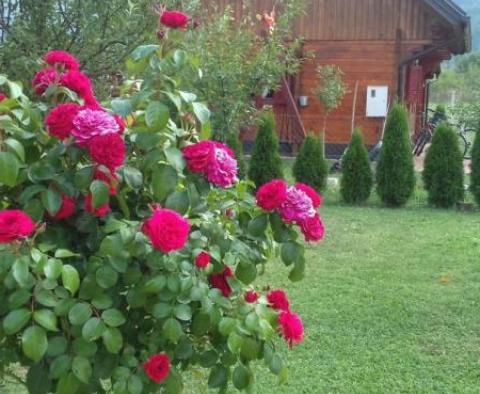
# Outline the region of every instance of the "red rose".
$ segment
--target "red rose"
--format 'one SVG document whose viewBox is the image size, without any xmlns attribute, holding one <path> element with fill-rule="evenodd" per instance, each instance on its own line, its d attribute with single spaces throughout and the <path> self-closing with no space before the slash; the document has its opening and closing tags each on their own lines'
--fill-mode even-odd
<svg viewBox="0 0 480 394">
<path fill-rule="evenodd" d="M 96 180 L 100 180 L 107 184 L 109 187 L 109 191 L 111 196 L 113 196 L 117 195 L 117 190 L 116 188 L 118 184 L 119 180 L 118 176 L 117 174 L 113 172 L 113 173 L 108 170 L 108 174 L 102 170 L 97 168 L 94 173 L 93 179 Z"/>
<path fill-rule="evenodd" d="M 54 136 L 61 140 L 64 140 L 70 136 L 71 131 L 73 128 L 73 121 L 77 115 L 82 109 L 82 106 L 74 103 L 67 103 L 65 104 L 61 104 L 54 108 L 50 111 L 45 119 L 45 124 L 49 133 Z"/>
<path fill-rule="evenodd" d="M 4 93 L 0 91 L 0 102 L 4 101 L 4 100 L 8 99 L 8 96 Z"/>
<path fill-rule="evenodd" d="M 207 253 L 202 251 L 196 258 L 195 261 L 196 266 L 200 269 L 203 269 L 207 267 L 211 260 L 211 256 Z"/>
<path fill-rule="evenodd" d="M 324 226 L 320 217 L 317 213 L 315 216 L 308 218 L 304 220 L 300 223 L 301 230 L 304 235 L 307 242 L 316 242 L 320 241 L 324 238 L 325 230 Z"/>
<path fill-rule="evenodd" d="M 279 317 L 278 321 L 280 325 L 281 331 L 285 339 L 288 343 L 290 348 L 295 344 L 299 344 L 303 341 L 304 329 L 302 321 L 298 315 L 289 311 L 282 311 Z"/>
<path fill-rule="evenodd" d="M 184 247 L 188 239 L 190 229 L 190 225 L 188 221 L 175 211 L 168 209 L 156 209 L 151 217 L 145 221 L 142 227 L 142 231 L 151 241 L 154 248 L 164 253 L 168 253 L 180 250 Z"/>
<path fill-rule="evenodd" d="M 61 85 L 76 93 L 79 97 L 83 99 L 86 105 L 93 106 L 97 107 L 99 104 L 94 95 L 90 79 L 83 73 L 77 70 L 71 70 L 62 76 L 60 80 Z"/>
<path fill-rule="evenodd" d="M 174 29 L 185 28 L 187 27 L 189 22 L 190 18 L 189 16 L 179 11 L 164 11 L 160 17 L 160 23 L 167 27 Z"/>
<path fill-rule="evenodd" d="M 35 225 L 31 218 L 24 212 L 20 210 L 15 210 L 4 210 L 0 211 L 0 244 L 4 244 L 29 237 L 35 231 Z"/>
<path fill-rule="evenodd" d="M 80 66 L 78 60 L 74 56 L 67 52 L 59 50 L 53 50 L 46 53 L 44 57 L 45 62 L 51 66 L 55 66 L 60 65 L 65 70 L 78 70 Z"/>
<path fill-rule="evenodd" d="M 34 90 L 37 95 L 43 95 L 47 90 L 50 86 L 57 82 L 58 75 L 55 69 L 51 68 L 47 68 L 38 72 L 34 77 L 32 81 L 32 86 Z"/>
<path fill-rule="evenodd" d="M 183 148 L 182 152 L 187 164 L 189 170 L 195 173 L 203 173 L 206 169 L 211 159 L 214 154 L 215 144 L 211 141 L 203 141 Z"/>
<path fill-rule="evenodd" d="M 273 309 L 287 311 L 290 307 L 288 299 L 286 293 L 282 290 L 273 290 L 267 295 L 267 299 L 270 305 Z"/>
<path fill-rule="evenodd" d="M 251 290 L 249 291 L 247 291 L 245 295 L 245 301 L 248 303 L 254 303 L 258 300 L 259 296 L 258 295 L 255 291 Z"/>
<path fill-rule="evenodd" d="M 257 205 L 263 209 L 268 211 L 272 211 L 279 208 L 285 201 L 287 197 L 287 185 L 286 181 L 281 179 L 277 179 L 269 182 L 265 184 L 259 188 L 256 194 Z"/>
<path fill-rule="evenodd" d="M 229 278 L 233 276 L 233 273 L 230 267 L 225 266 L 224 270 L 220 273 L 210 275 L 209 280 L 212 287 L 220 290 L 224 297 L 230 297 L 232 293 L 232 290 L 227 280 Z"/>
<path fill-rule="evenodd" d="M 106 216 L 110 211 L 110 207 L 108 203 L 101 206 L 97 208 L 93 208 L 92 199 L 92 195 L 88 194 L 85 198 L 84 206 L 86 211 L 100 218 Z"/>
<path fill-rule="evenodd" d="M 318 208 L 322 205 L 322 200 L 321 196 L 317 193 L 317 191 L 308 185 L 301 183 L 296 183 L 295 188 L 303 191 L 312 201 L 314 208 Z"/>
<path fill-rule="evenodd" d="M 63 220 L 71 217 L 75 212 L 76 199 L 70 197 L 67 195 L 62 193 L 62 204 L 60 209 L 53 217 L 54 220 Z"/>
<path fill-rule="evenodd" d="M 119 115 L 118 114 L 114 114 L 113 116 L 115 119 L 115 120 L 119 127 L 119 134 L 123 134 L 125 130 L 126 126 L 124 119 Z"/>
<path fill-rule="evenodd" d="M 104 165 L 113 172 L 119 167 L 123 165 L 125 159 L 126 151 L 125 143 L 119 134 L 115 133 L 108 133 L 110 134 L 99 135 L 92 138 L 88 143 L 89 154 L 95 163 Z"/>
<path fill-rule="evenodd" d="M 164 353 L 162 354 L 158 354 L 154 355 L 147 360 L 143 365 L 145 371 L 147 375 L 150 379 L 156 383 L 160 383 L 165 380 L 168 376 L 171 368 L 169 356 Z"/>
</svg>

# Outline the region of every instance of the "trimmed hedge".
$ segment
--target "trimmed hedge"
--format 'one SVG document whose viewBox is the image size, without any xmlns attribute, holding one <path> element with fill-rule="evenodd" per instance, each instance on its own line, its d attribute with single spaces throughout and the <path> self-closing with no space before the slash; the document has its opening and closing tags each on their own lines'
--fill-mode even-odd
<svg viewBox="0 0 480 394">
<path fill-rule="evenodd" d="M 367 201 L 370 196 L 373 185 L 373 175 L 370 163 L 368 152 L 364 144 L 361 132 L 357 129 L 353 135 L 348 148 L 342 159 L 342 176 L 341 180 L 340 191 L 343 201 L 348 204 L 361 204 Z"/>
<path fill-rule="evenodd" d="M 445 124 L 441 124 L 436 130 L 432 140 L 432 143 L 427 153 L 423 175 L 424 184 L 428 194 L 428 200 L 430 205 L 440 208 L 450 208 L 460 201 L 464 199 L 464 181 L 463 156 L 459 146 L 457 134 L 453 128 Z"/>
<path fill-rule="evenodd" d="M 400 207 L 406 204 L 412 195 L 415 187 L 415 176 L 412 149 L 409 136 L 409 130 L 408 113 L 404 106 L 397 104 L 393 106 L 388 116 L 382 150 L 380 156 L 376 174 L 377 186 L 377 192 L 382 202 L 389 207 Z"/>
<path fill-rule="evenodd" d="M 476 134 L 472 150 L 471 173 L 471 184 L 470 189 L 473 195 L 478 206 L 480 206 L 480 123 L 476 130 Z"/>
<path fill-rule="evenodd" d="M 276 128 L 274 114 L 270 110 L 260 116 L 259 127 L 252 154 L 248 176 L 255 184 L 258 187 L 274 179 L 283 178 L 282 161 L 279 152 L 279 143 Z"/>
<path fill-rule="evenodd" d="M 293 173 L 296 181 L 307 184 L 314 188 L 319 192 L 323 192 L 325 190 L 327 183 L 329 168 L 328 162 L 324 156 L 323 142 L 321 137 L 312 134 L 308 134 L 301 146 L 293 167 Z"/>
</svg>

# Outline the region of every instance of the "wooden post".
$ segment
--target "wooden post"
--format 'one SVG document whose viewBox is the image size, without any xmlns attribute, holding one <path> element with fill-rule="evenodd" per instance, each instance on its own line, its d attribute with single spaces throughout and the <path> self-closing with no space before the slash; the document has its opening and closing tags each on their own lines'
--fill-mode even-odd
<svg viewBox="0 0 480 394">
<path fill-rule="evenodd" d="M 358 91 L 359 83 L 360 82 L 356 81 L 354 95 L 353 104 L 352 115 L 351 134 L 352 136 L 354 131 L 355 127 L 355 124 L 356 108 Z"/>
</svg>

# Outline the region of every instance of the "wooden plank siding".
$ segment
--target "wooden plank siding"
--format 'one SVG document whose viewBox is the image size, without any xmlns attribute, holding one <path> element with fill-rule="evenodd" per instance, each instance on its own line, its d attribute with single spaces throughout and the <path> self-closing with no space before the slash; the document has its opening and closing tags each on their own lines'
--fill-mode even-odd
<svg viewBox="0 0 480 394">
<path fill-rule="evenodd" d="M 309 0 L 306 12 L 294 23 L 294 35 L 305 39 L 303 51 L 313 51 L 315 58 L 306 63 L 292 85 L 296 87 L 293 93 L 295 97 L 309 96 L 309 106 L 299 109 L 306 130 L 321 134 L 323 126 L 323 110 L 313 93 L 317 83 L 316 72 L 318 65 L 334 64 L 339 66 L 344 72 L 349 91 L 344 98 L 340 107 L 332 112 L 328 118 L 326 134 L 326 142 L 330 144 L 347 144 L 350 139 L 355 83 L 359 83 L 356 113 L 356 125 L 362 127 L 367 144 L 375 144 L 381 136 L 384 123 L 384 118 L 366 118 L 367 86 L 389 86 L 389 101 L 394 102 L 398 90 L 399 66 L 403 60 L 441 41 L 453 33 L 452 26 L 422 0 Z M 251 8 L 247 11 L 242 0 L 219 0 L 215 2 L 221 10 L 229 6 L 238 18 L 245 12 L 259 14 L 272 11 L 274 0 L 253 0 L 249 2 Z M 277 119 L 283 123 L 292 114 L 282 113 L 285 107 L 279 104 L 276 109 Z M 299 141 L 289 141 L 291 132 L 279 130 L 280 140 L 297 144 Z M 424 109 L 415 106 L 412 120 L 420 118 Z M 252 134 L 247 132 L 247 140 L 252 139 Z M 416 127 L 412 121 L 412 131 Z"/>
</svg>

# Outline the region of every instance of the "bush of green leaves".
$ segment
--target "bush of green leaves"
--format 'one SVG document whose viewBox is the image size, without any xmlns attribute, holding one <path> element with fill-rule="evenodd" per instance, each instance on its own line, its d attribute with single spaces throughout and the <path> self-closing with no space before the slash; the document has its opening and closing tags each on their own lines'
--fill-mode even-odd
<svg viewBox="0 0 480 394">
<path fill-rule="evenodd" d="M 23 379 L 30 393 L 40 394 L 50 392 L 69 394 L 101 392 L 129 393 L 182 392 L 186 370 L 193 368 L 203 369 L 210 388 L 225 392 L 229 384 L 240 390 L 251 388 L 254 380 L 252 367 L 262 362 L 283 381 L 287 373 L 278 344 L 278 313 L 270 307 L 263 296 L 255 303 L 246 303 L 244 297 L 265 267 L 281 252 L 283 262 L 291 268 L 290 280 L 301 280 L 305 269 L 304 250 L 296 232 L 282 222 L 277 214 L 267 214 L 257 207 L 247 182 L 239 182 L 230 189 L 215 189 L 200 176 L 188 171 L 180 149 L 188 143 L 210 138 L 209 110 L 192 93 L 177 90 L 175 77 L 190 59 L 186 52 L 156 45 L 146 45 L 135 50 L 128 62 L 131 75 L 124 95 L 111 103 L 111 109 L 129 121 L 126 133 L 127 161 L 121 169 L 117 196 L 109 196 L 107 188 L 92 179 L 93 168 L 80 148 L 49 137 L 43 125 L 44 116 L 53 103 L 32 101 L 23 94 L 20 86 L 0 75 L 0 85 L 9 92 L 9 98 L 0 104 L 0 209 L 13 208 L 26 211 L 38 225 L 35 235 L 26 240 L 0 246 L 0 371 L 3 377 L 11 374 Z M 151 215 L 151 203 L 175 210 L 189 219 L 191 230 L 188 243 L 181 251 L 167 254 L 154 250 L 141 230 L 141 223 Z M 108 201 L 112 212 L 104 218 L 97 218 L 79 207 L 76 215 L 65 221 L 53 221 L 50 216 L 60 209 L 60 192 L 79 197 L 92 192 L 95 207 Z M 170 357 L 172 368 L 167 378 L 160 386 L 148 379 L 141 365 L 153 354 L 165 351 Z M 232 268 L 234 276 L 228 280 L 234 294 L 228 298 L 209 286 L 208 275 L 222 270 L 225 264 Z M 212 260 L 209 270 L 201 271 L 194 264 L 195 256 L 202 250 L 210 253 Z M 61 92 L 50 91 L 46 94 L 57 102 L 68 98 Z"/>
</svg>

